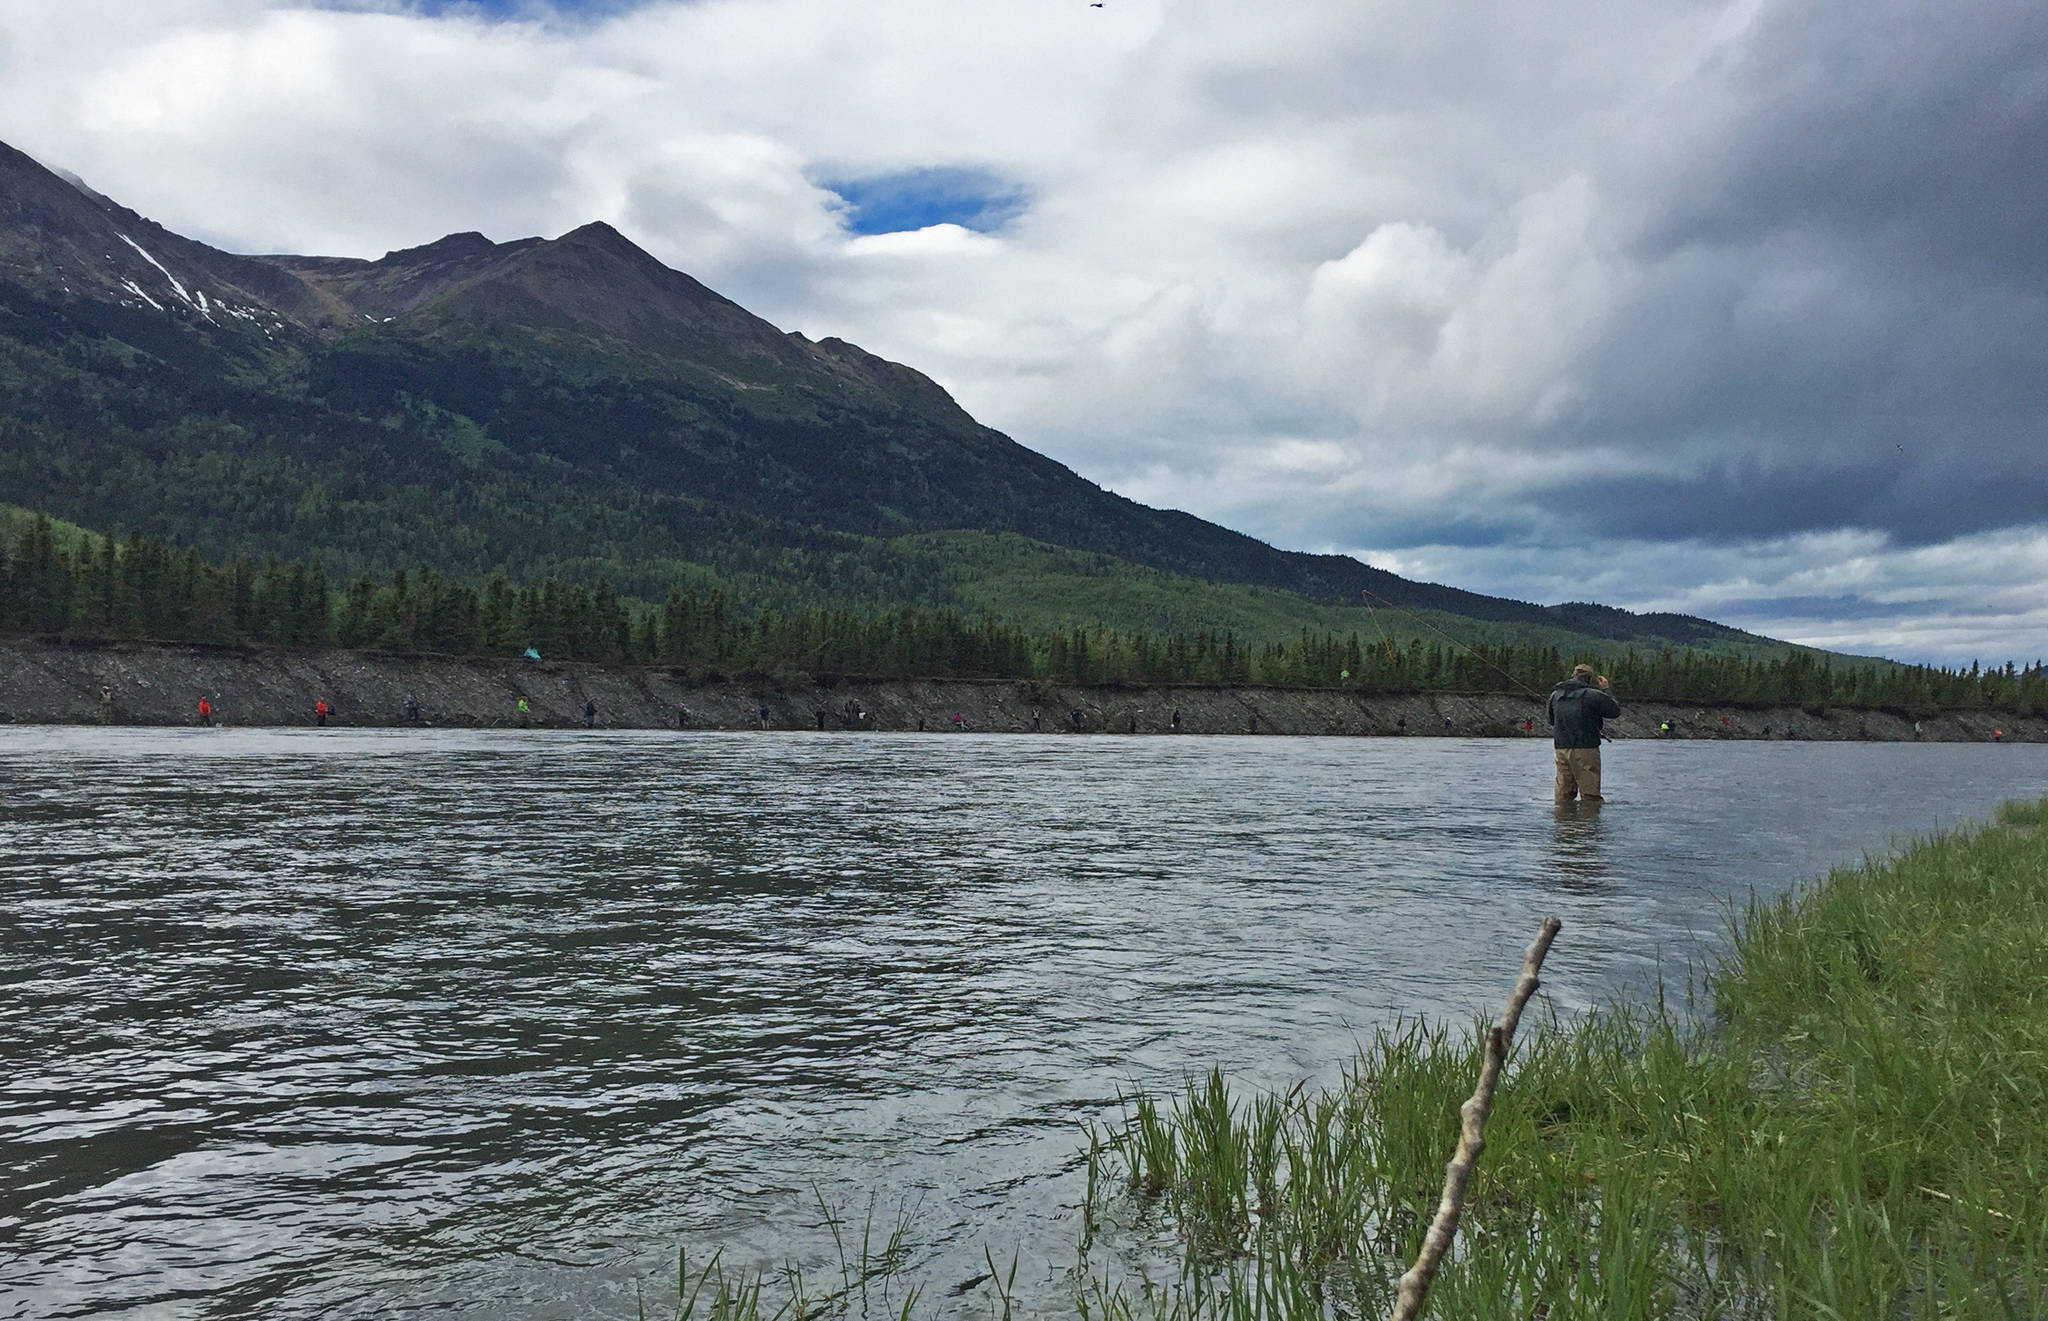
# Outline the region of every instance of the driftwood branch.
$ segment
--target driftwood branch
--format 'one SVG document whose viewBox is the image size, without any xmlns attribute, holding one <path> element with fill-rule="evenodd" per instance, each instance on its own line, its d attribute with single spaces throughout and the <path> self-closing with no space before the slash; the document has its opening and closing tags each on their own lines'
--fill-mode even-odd
<svg viewBox="0 0 2048 1321">
<path fill-rule="evenodd" d="M 1400 1278 L 1391 1321 L 1415 1321 L 1420 1315 L 1429 1289 L 1456 1234 L 1465 1203 L 1467 1187 L 1485 1145 L 1484 1129 L 1491 1111 L 1494 1095 L 1524 1006 L 1540 985 L 1538 973 L 1561 924 L 1557 918 L 1547 918 L 1525 952 L 1521 972 L 1500 1019 L 1488 1033 L 1480 1076 L 1474 1092 L 1461 1108 L 1461 1134 L 1455 1155 L 1448 1164 L 1441 1201 L 1414 1266 Z"/>
</svg>

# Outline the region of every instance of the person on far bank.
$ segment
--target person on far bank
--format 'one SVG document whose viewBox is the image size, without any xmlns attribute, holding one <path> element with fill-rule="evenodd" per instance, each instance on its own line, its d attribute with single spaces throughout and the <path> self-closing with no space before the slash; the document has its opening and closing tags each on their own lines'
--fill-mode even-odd
<svg viewBox="0 0 2048 1321">
<path fill-rule="evenodd" d="M 1577 664 L 1569 677 L 1552 691 L 1547 704 L 1548 721 L 1553 728 L 1556 775 L 1554 796 L 1559 805 L 1576 799 L 1597 803 L 1602 801 L 1600 746 L 1603 721 L 1621 715 L 1621 708 L 1610 692 L 1607 678 L 1596 674 L 1590 664 Z"/>
<path fill-rule="evenodd" d="M 197 700 L 197 713 L 199 722 L 202 727 L 211 727 L 213 723 L 213 708 L 208 698 L 202 694 Z"/>
<path fill-rule="evenodd" d="M 332 709 L 323 697 L 316 700 L 313 708 L 317 726 L 324 727 Z"/>
</svg>

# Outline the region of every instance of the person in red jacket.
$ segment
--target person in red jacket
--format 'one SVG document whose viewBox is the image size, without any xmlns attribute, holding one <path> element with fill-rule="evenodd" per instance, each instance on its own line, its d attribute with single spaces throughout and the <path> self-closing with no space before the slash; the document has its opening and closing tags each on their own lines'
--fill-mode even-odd
<svg viewBox="0 0 2048 1321">
<path fill-rule="evenodd" d="M 323 727 L 331 709 L 324 697 L 316 700 L 314 711 L 316 719 L 316 725 Z"/>
<path fill-rule="evenodd" d="M 200 695 L 197 704 L 197 711 L 199 722 L 202 726 L 208 727 L 212 726 L 213 707 L 206 696 Z"/>
</svg>

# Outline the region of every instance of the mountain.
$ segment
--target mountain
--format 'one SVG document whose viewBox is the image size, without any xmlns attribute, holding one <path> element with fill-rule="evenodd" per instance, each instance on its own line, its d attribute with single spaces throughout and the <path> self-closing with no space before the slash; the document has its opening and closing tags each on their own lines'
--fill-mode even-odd
<svg viewBox="0 0 2048 1321">
<path fill-rule="evenodd" d="M 1636 643 L 1753 649 L 1769 641 L 1688 616 L 1631 614 L 1596 606 L 1543 607 L 1400 578 L 1346 557 L 1287 552 L 1181 512 L 1150 508 L 1105 490 L 974 420 L 931 379 L 842 341 L 783 332 L 597 222 L 560 236 L 499 243 L 469 232 L 371 259 L 233 255 L 182 237 L 0 143 L 0 500 L 101 530 L 142 529 L 215 556 L 320 554 L 343 573 L 425 564 L 446 573 L 607 576 L 629 593 L 658 598 L 674 583 L 718 581 L 762 603 L 970 604 L 1044 616 L 1076 582 L 1146 578 L 1145 599 L 1202 602 L 1207 583 L 1281 594 L 1304 621 L 1372 593 L 1383 602 L 1515 630 Z"/>
</svg>

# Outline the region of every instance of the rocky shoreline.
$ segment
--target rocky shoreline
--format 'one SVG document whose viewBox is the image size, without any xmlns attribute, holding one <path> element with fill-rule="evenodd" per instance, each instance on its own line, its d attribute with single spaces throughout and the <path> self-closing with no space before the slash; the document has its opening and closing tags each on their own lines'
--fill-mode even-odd
<svg viewBox="0 0 2048 1321">
<path fill-rule="evenodd" d="M 76 640 L 0 640 L 0 723 L 195 725 L 198 697 L 208 697 L 221 724 L 242 726 L 312 726 L 317 699 L 331 705 L 330 726 L 372 727 L 406 725 L 408 694 L 417 700 L 422 724 L 459 727 L 518 728 L 522 697 L 534 728 L 581 728 L 589 703 L 597 728 L 655 728 L 1172 734 L 1548 737 L 1539 698 L 1509 694 L 1364 694 L 1348 690 L 1204 686 L 1097 686 L 1012 680 L 719 680 L 702 682 L 659 668 L 340 650 L 305 651 Z M 1645 701 L 1620 692 L 1625 715 L 1608 726 L 1615 737 L 1982 742 L 2048 742 L 2048 719 L 1990 711 L 1900 712 Z"/>
</svg>

